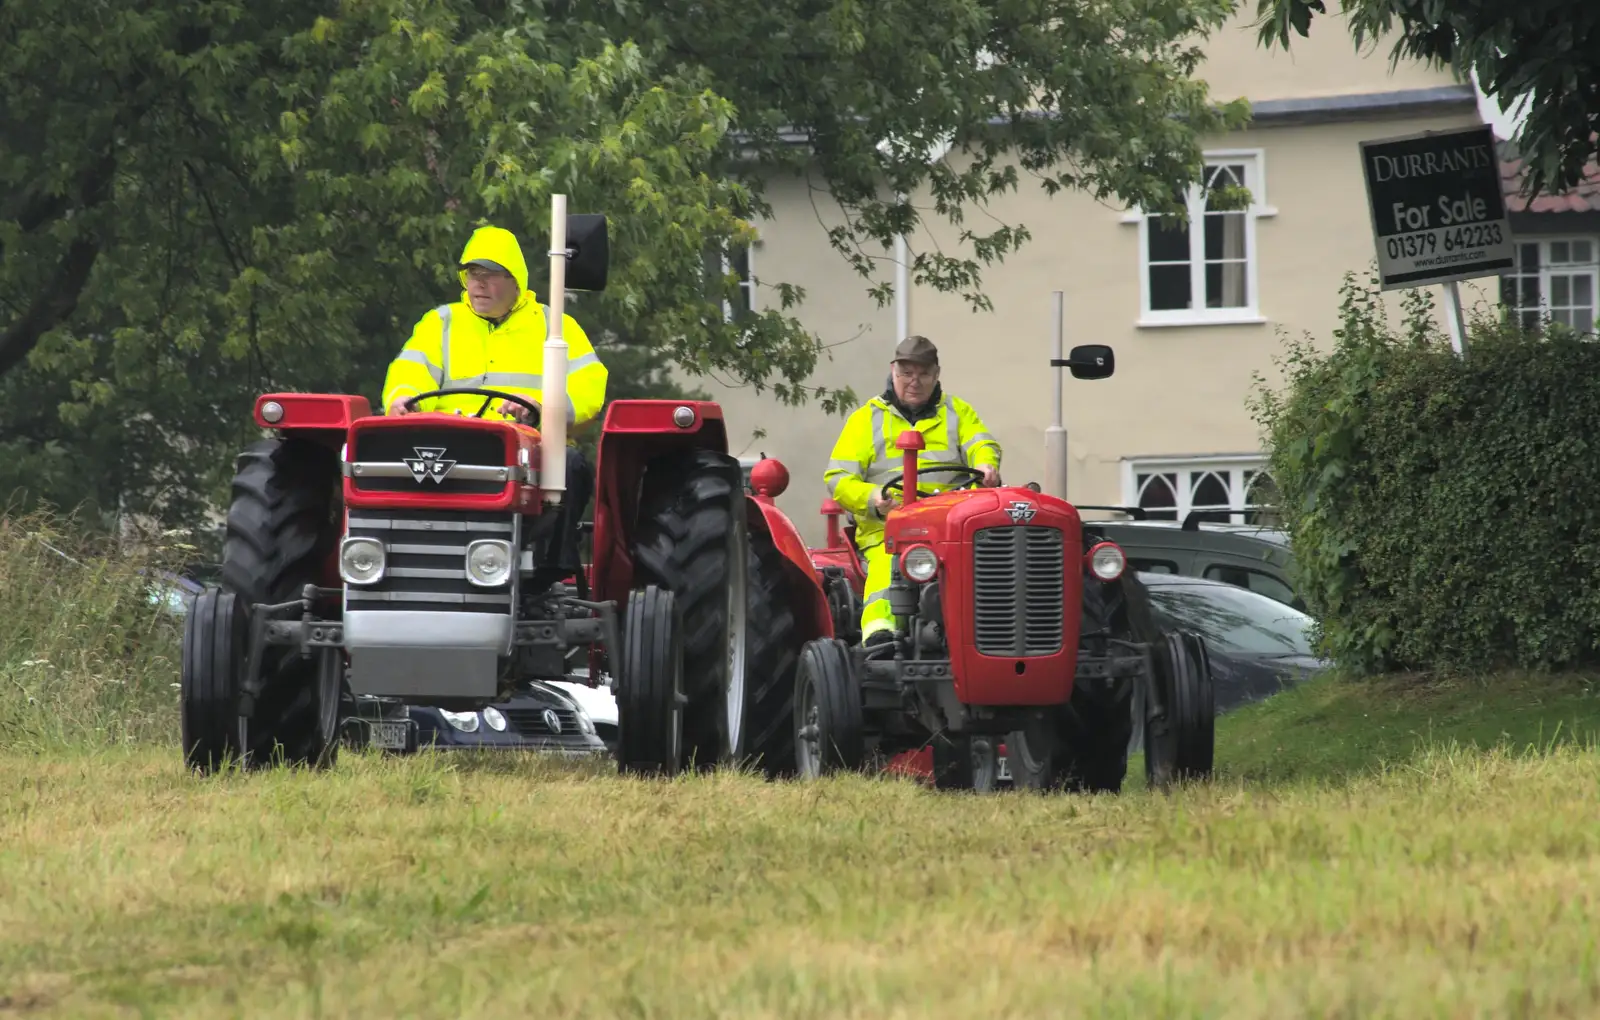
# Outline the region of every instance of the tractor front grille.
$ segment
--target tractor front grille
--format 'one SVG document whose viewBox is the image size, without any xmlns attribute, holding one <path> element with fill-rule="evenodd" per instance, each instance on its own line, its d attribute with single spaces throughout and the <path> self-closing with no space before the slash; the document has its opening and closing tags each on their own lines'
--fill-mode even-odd
<svg viewBox="0 0 1600 1020">
<path fill-rule="evenodd" d="M 350 511 L 348 523 L 348 536 L 377 538 L 386 548 L 386 573 L 380 581 L 371 585 L 346 585 L 350 609 L 373 610 L 511 613 L 511 589 L 499 590 L 474 586 L 467 578 L 465 560 L 467 544 L 479 539 L 511 540 L 516 549 L 519 538 L 512 514 L 400 510 Z"/>
<path fill-rule="evenodd" d="M 999 526 L 976 531 L 973 544 L 974 641 L 979 652 L 984 655 L 1027 657 L 1054 655 L 1062 651 L 1065 613 L 1065 557 L 1062 532 L 1051 526 Z"/>
<path fill-rule="evenodd" d="M 492 495 L 505 490 L 506 478 L 481 478 L 482 472 L 463 471 L 462 468 L 507 467 L 506 442 L 500 433 L 481 429 L 434 427 L 368 429 L 355 433 L 347 459 L 362 470 L 350 472 L 355 489 L 365 492 L 418 492 L 442 495 Z M 440 478 L 429 466 L 437 463 L 451 466 Z"/>
</svg>

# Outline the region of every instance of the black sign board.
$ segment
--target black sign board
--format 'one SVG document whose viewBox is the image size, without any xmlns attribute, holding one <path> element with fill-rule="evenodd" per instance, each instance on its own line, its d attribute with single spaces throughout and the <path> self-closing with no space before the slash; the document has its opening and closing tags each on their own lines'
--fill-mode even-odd
<svg viewBox="0 0 1600 1020">
<path fill-rule="evenodd" d="M 1425 133 L 1359 143 L 1376 244 L 1382 290 L 1496 275 L 1513 267 L 1513 244 L 1503 196 L 1493 128 L 1486 126 Z"/>
</svg>

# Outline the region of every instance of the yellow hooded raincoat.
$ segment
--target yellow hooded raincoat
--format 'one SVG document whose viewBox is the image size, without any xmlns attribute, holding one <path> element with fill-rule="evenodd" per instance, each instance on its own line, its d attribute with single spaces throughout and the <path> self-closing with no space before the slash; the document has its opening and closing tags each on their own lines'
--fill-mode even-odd
<svg viewBox="0 0 1600 1020">
<path fill-rule="evenodd" d="M 475 259 L 489 259 L 510 271 L 520 292 L 510 312 L 497 324 L 476 315 L 467 297 L 465 268 L 461 272 L 463 290 L 458 301 L 429 310 L 416 324 L 406 344 L 388 368 L 381 403 L 386 410 L 397 400 L 430 390 L 472 387 L 500 390 L 543 403 L 543 358 L 549 308 L 536 302 L 529 285 L 528 266 L 515 236 L 501 227 L 485 226 L 476 230 L 461 253 L 462 266 Z M 568 347 L 568 422 L 581 425 L 597 416 L 605 401 L 608 374 L 582 328 L 571 315 L 563 315 L 563 335 Z M 486 398 L 480 396 L 431 397 L 418 403 L 418 410 L 475 414 Z M 499 412 L 496 399 L 483 416 L 501 419 L 511 417 Z"/>
</svg>

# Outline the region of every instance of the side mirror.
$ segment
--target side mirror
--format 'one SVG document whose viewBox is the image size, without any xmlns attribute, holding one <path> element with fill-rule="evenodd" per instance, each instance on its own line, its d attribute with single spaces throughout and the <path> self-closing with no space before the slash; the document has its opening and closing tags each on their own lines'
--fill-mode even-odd
<svg viewBox="0 0 1600 1020">
<path fill-rule="evenodd" d="M 1051 359 L 1052 367 L 1068 367 L 1075 378 L 1093 380 L 1108 378 L 1114 374 L 1115 362 L 1113 349 L 1107 345 L 1092 344 L 1075 346 L 1071 350 L 1067 359 Z"/>
<path fill-rule="evenodd" d="M 565 273 L 565 289 L 569 291 L 603 291 L 607 284 L 609 262 L 608 224 L 605 214 L 569 214 L 567 218 L 566 237 L 569 256 Z"/>
</svg>

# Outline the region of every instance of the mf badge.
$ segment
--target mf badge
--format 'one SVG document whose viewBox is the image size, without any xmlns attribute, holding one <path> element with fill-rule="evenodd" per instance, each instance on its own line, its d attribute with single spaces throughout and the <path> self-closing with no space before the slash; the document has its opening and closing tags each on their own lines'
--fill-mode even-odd
<svg viewBox="0 0 1600 1020">
<path fill-rule="evenodd" d="M 414 448 L 415 457 L 407 458 L 403 461 L 419 484 L 429 480 L 439 484 L 447 477 L 456 465 L 456 461 L 444 459 L 446 448 Z"/>
<path fill-rule="evenodd" d="M 1035 506 L 1030 502 L 1023 500 L 1017 500 L 1009 504 L 1004 510 L 1013 522 L 1019 524 L 1031 521 L 1037 512 Z"/>
</svg>

